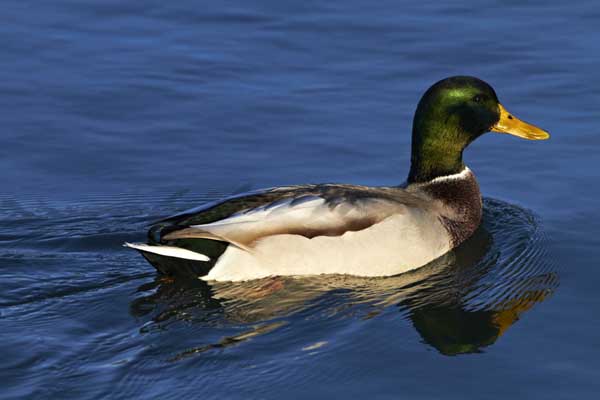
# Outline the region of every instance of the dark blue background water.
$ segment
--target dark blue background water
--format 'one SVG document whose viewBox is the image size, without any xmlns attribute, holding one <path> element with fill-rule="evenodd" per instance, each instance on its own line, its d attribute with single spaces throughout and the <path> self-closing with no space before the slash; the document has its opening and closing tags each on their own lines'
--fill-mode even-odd
<svg viewBox="0 0 600 400">
<path fill-rule="evenodd" d="M 183 398 L 373 397 L 378 398 L 591 398 L 600 391 L 598 258 L 598 189 L 600 78 L 600 9 L 596 1 L 548 2 L 484 1 L 475 6 L 464 3 L 342 2 L 282 1 L 184 2 L 60 1 L 50 2 L 4 1 L 0 18 L 0 345 L 1 398 Z M 167 214 L 240 190 L 293 183 L 334 182 L 387 185 L 403 182 L 408 170 L 412 113 L 423 91 L 435 81 L 454 74 L 475 75 L 493 84 L 503 104 L 518 116 L 552 132 L 550 142 L 529 142 L 505 135 L 485 135 L 464 154 L 486 197 L 485 232 L 451 260 L 416 275 L 389 280 L 355 280 L 343 277 L 301 280 L 267 280 L 247 284 L 206 286 L 196 282 L 163 282 L 139 255 L 119 247 L 123 241 L 143 240 L 147 223 Z"/>
</svg>

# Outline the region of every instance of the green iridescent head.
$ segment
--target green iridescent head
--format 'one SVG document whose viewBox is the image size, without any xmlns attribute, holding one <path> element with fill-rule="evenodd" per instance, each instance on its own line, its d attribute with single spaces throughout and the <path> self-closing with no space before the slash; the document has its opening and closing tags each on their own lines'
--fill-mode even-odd
<svg viewBox="0 0 600 400">
<path fill-rule="evenodd" d="M 494 89 L 485 82 L 477 78 L 464 76 L 457 76 L 444 79 L 436 83 L 427 90 L 419 102 L 413 121 L 411 167 L 408 179 L 408 183 L 428 181 L 437 177 L 458 173 L 464 168 L 462 153 L 471 142 L 486 132 L 493 131 L 512 134 L 524 138 L 534 140 L 548 139 L 549 134 L 541 129 L 520 120 L 507 112 L 499 102 Z"/>
</svg>

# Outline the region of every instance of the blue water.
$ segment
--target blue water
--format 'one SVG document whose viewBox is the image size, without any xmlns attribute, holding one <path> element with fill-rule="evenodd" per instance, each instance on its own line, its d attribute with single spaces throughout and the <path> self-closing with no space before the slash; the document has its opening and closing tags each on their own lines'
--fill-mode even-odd
<svg viewBox="0 0 600 400">
<path fill-rule="evenodd" d="M 600 80 L 600 9 L 595 1 L 545 2 L 483 1 L 476 6 L 458 2 L 446 6 L 436 2 L 294 2 L 290 1 L 174 2 L 70 1 L 36 2 L 7 0 L 0 15 L 0 343 L 0 398 L 398 398 L 421 399 L 590 398 L 600 392 L 600 293 L 595 262 L 600 254 L 598 195 Z M 121 242 L 143 240 L 148 222 L 227 194 L 256 188 L 297 183 L 334 182 L 387 185 L 402 183 L 408 171 L 412 114 L 422 93 L 435 81 L 454 74 L 476 75 L 493 85 L 506 109 L 552 133 L 550 142 L 530 142 L 506 135 L 487 134 L 468 148 L 464 159 L 476 174 L 486 201 L 483 229 L 460 249 L 422 270 L 390 279 L 337 277 L 296 279 L 273 278 L 249 283 L 208 285 L 198 281 L 164 280 L 137 253 L 121 248 Z"/>
</svg>

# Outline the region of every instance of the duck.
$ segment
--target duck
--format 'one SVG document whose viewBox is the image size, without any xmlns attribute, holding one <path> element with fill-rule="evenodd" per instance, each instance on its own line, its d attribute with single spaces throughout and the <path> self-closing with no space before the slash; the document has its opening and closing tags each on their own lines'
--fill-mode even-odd
<svg viewBox="0 0 600 400">
<path fill-rule="evenodd" d="M 206 281 L 244 281 L 276 276 L 298 276 L 328 274 L 343 274 L 364 277 L 387 277 L 401 274 L 423 266 L 451 251 L 473 235 L 481 223 L 483 202 L 478 183 L 474 174 L 463 162 L 463 151 L 476 139 L 488 132 L 508 134 L 529 140 L 544 140 L 550 137 L 547 131 L 517 118 L 500 103 L 494 89 L 482 79 L 469 76 L 454 76 L 438 81 L 426 90 L 418 103 L 413 119 L 410 168 L 405 182 L 397 186 L 376 187 L 345 184 L 310 184 L 269 188 L 236 195 L 176 214 L 159 221 L 149 228 L 147 243 L 124 243 L 126 247 L 137 250 L 162 274 L 177 275 L 183 272 Z"/>
</svg>

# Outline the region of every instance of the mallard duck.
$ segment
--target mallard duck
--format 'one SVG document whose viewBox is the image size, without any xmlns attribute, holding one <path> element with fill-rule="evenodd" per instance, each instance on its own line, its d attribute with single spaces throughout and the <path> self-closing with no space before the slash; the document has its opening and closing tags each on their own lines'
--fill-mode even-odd
<svg viewBox="0 0 600 400">
<path fill-rule="evenodd" d="M 125 243 L 127 247 L 139 250 L 161 273 L 174 274 L 184 266 L 205 280 L 238 281 L 281 275 L 347 274 L 369 277 L 396 275 L 422 266 L 443 255 L 470 237 L 480 224 L 482 213 L 482 199 L 475 175 L 463 162 L 462 152 L 475 139 L 489 131 L 509 134 L 531 140 L 543 140 L 550 137 L 546 131 L 520 120 L 507 111 L 499 102 L 496 93 L 490 85 L 476 77 L 456 76 L 439 81 L 429 88 L 419 102 L 413 119 L 411 165 L 405 184 L 392 187 L 373 187 L 339 184 L 304 185 L 270 188 L 231 197 L 177 214 L 158 222 L 150 228 L 148 244 Z"/>
</svg>

